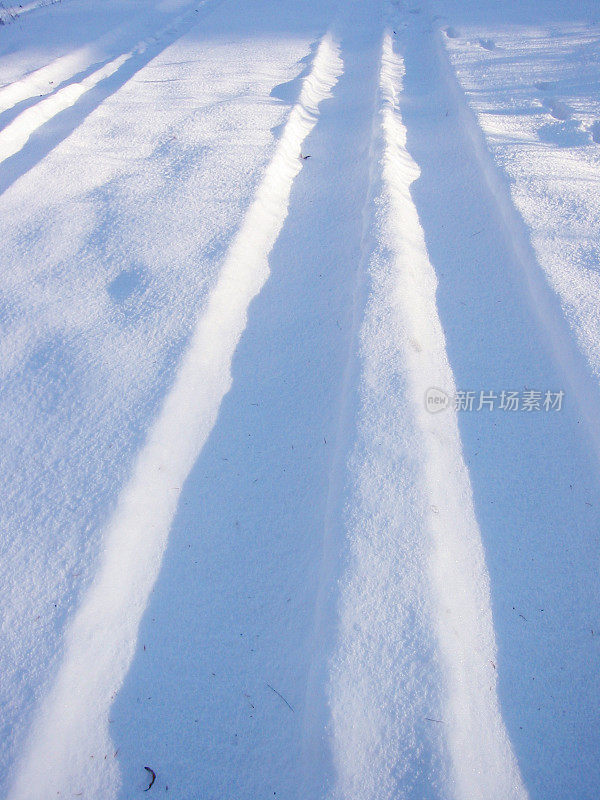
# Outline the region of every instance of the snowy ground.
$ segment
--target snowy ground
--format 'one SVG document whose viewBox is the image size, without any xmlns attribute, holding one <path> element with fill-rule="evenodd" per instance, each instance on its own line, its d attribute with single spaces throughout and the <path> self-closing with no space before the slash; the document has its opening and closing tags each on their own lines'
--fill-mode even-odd
<svg viewBox="0 0 600 800">
<path fill-rule="evenodd" d="M 157 773 L 147 796 L 356 800 L 509 800 L 595 800 L 600 790 L 599 564 L 600 250 L 600 16 L 595 3 L 421 0 L 65 0 L 4 8 L 9 24 L 0 27 L 0 375 L 0 456 L 5 485 L 1 497 L 0 796 L 18 800 L 80 796 L 104 800 L 140 796 Z"/>
</svg>

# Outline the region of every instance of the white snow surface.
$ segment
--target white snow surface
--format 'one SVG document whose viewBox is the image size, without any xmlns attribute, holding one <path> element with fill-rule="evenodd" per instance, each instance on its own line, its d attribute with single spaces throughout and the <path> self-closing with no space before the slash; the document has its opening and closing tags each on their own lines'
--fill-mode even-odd
<svg viewBox="0 0 600 800">
<path fill-rule="evenodd" d="M 600 788 L 599 551 L 600 363 L 598 171 L 600 164 L 600 16 L 593 0 L 523 4 L 515 0 L 66 0 L 0 8 L 0 313 L 1 613 L 0 664 L 0 797 L 23 800 L 79 796 L 103 800 L 149 796 L 306 800 L 564 800 L 596 800 Z M 541 392 L 539 410 L 501 410 L 501 392 Z M 565 392 L 560 410 L 543 410 L 544 392 Z M 473 391 L 473 411 L 453 407 L 458 391 Z M 432 389 L 447 405 L 435 414 L 425 405 Z"/>
</svg>

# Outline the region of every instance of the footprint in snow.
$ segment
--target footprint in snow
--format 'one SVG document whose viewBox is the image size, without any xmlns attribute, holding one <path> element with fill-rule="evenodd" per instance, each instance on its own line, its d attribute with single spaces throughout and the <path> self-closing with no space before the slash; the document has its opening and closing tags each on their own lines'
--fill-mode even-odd
<svg viewBox="0 0 600 800">
<path fill-rule="evenodd" d="M 590 144 L 590 132 L 583 129 L 580 122 L 575 120 L 570 119 L 564 121 L 548 123 L 539 128 L 538 132 L 538 136 L 541 141 L 556 145 L 560 147 L 570 147 Z"/>
<path fill-rule="evenodd" d="M 570 108 L 563 102 L 553 98 L 549 98 L 542 103 L 544 104 L 551 116 L 558 120 L 565 121 L 570 119 L 572 115 Z"/>
<path fill-rule="evenodd" d="M 496 49 L 496 45 L 494 40 L 487 38 L 483 38 L 478 40 L 478 44 L 484 49 L 490 51 Z"/>
<path fill-rule="evenodd" d="M 144 273 L 142 269 L 136 267 L 121 271 L 110 283 L 107 287 L 108 294 L 117 304 L 123 304 L 131 297 L 145 288 L 145 284 Z"/>
<path fill-rule="evenodd" d="M 453 39 L 459 38 L 460 34 L 454 27 L 447 27 L 444 31 L 447 37 Z"/>
<path fill-rule="evenodd" d="M 542 91 L 548 91 L 554 87 L 554 83 L 551 81 L 537 81 L 534 85 L 537 90 Z"/>
<path fill-rule="evenodd" d="M 596 121 L 591 125 L 590 131 L 592 138 L 594 142 L 600 144 L 600 121 Z"/>
</svg>

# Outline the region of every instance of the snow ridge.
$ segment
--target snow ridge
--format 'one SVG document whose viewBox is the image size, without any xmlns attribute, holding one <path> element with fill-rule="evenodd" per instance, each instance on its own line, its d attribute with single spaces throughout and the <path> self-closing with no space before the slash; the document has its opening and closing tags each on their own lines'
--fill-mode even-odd
<svg viewBox="0 0 600 800">
<path fill-rule="evenodd" d="M 351 496 L 346 519 L 352 560 L 341 587 L 341 632 L 330 683 L 334 752 L 338 778 L 333 797 L 366 800 L 395 797 L 401 785 L 404 797 L 453 796 L 462 800 L 502 800 L 527 797 L 501 716 L 497 694 L 496 649 L 487 574 L 479 529 L 475 518 L 469 477 L 463 458 L 455 411 L 429 415 L 424 406 L 425 391 L 432 386 L 455 387 L 436 306 L 436 277 L 428 257 L 422 228 L 409 190 L 420 171 L 406 149 L 406 132 L 397 107 L 404 69 L 388 32 L 384 38 L 380 86 L 380 184 L 375 187 L 374 246 L 368 264 L 370 291 L 360 337 L 361 374 L 358 437 L 350 463 Z"/>
<path fill-rule="evenodd" d="M 304 80 L 298 102 L 292 110 L 274 154 L 239 231 L 226 256 L 217 283 L 208 300 L 173 385 L 137 459 L 131 479 L 122 491 L 113 517 L 106 530 L 104 556 L 97 575 L 67 633 L 64 658 L 52 690 L 40 710 L 10 796 L 11 800 L 31 800 L 85 790 L 90 797 L 114 797 L 119 781 L 116 760 L 103 758 L 112 751 L 108 729 L 109 710 L 134 655 L 138 628 L 159 570 L 181 489 L 216 421 L 222 399 L 231 386 L 231 360 L 246 325 L 248 306 L 269 278 L 268 257 L 286 217 L 291 187 L 302 166 L 300 147 L 317 122 L 319 103 L 328 97 L 343 69 L 337 42 L 327 33 L 319 44 L 310 73 Z"/>
</svg>

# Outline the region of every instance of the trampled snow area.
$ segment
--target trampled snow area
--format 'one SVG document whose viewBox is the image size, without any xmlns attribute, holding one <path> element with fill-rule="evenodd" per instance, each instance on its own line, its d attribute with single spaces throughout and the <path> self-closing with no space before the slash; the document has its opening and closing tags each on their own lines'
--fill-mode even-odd
<svg viewBox="0 0 600 800">
<path fill-rule="evenodd" d="M 492 0 L 64 0 L 0 7 L 0 274 L 0 449 L 1 467 L 0 796 L 16 800 L 153 797 L 309 800 L 596 800 L 600 791 L 600 279 L 600 10 L 594 2 Z"/>
</svg>

